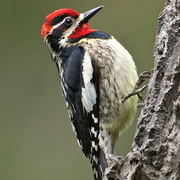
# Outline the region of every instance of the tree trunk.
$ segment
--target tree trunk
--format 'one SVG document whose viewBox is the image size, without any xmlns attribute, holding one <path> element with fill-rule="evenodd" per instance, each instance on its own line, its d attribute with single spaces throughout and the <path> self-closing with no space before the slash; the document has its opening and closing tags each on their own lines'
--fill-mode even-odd
<svg viewBox="0 0 180 180">
<path fill-rule="evenodd" d="M 145 106 L 144 106 L 138 119 L 137 130 L 133 142 L 131 152 L 129 152 L 126 158 L 125 167 L 123 171 L 121 169 L 122 163 L 118 163 L 116 162 L 111 166 L 107 175 L 108 179 L 135 180 L 180 180 L 180 37 L 180 0 L 167 0 L 164 10 L 160 15 L 157 29 L 156 40 L 154 48 L 154 66 L 152 76 L 149 82 L 146 98 L 144 102 Z"/>
</svg>

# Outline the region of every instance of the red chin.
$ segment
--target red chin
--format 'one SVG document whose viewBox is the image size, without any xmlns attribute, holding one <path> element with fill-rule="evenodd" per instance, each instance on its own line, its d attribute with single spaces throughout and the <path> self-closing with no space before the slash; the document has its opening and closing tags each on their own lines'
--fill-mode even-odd
<svg viewBox="0 0 180 180">
<path fill-rule="evenodd" d="M 68 38 L 73 39 L 77 39 L 82 37 L 90 33 L 91 32 L 98 31 L 94 29 L 90 29 L 89 25 L 90 24 L 86 23 L 85 24 L 81 26 L 76 28 L 72 35 L 68 36 Z"/>
</svg>

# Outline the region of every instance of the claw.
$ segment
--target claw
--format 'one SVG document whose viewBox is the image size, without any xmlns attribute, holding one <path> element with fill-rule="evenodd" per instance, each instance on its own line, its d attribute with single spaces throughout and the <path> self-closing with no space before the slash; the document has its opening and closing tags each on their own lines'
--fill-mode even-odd
<svg viewBox="0 0 180 180">
<path fill-rule="evenodd" d="M 150 79 L 151 75 L 151 73 L 147 71 L 142 72 L 139 76 L 139 78 L 135 86 L 135 88 L 137 87 L 141 87 L 140 86 L 146 79 Z"/>
<path fill-rule="evenodd" d="M 123 103 L 129 98 L 135 95 L 137 95 L 140 100 L 144 101 L 144 98 L 139 94 L 149 85 L 147 84 L 140 88 L 141 84 L 147 79 L 150 79 L 151 77 L 151 73 L 147 71 L 145 71 L 141 73 L 138 80 L 137 81 L 137 82 L 132 92 L 123 98 L 122 99 L 122 103 Z"/>
</svg>

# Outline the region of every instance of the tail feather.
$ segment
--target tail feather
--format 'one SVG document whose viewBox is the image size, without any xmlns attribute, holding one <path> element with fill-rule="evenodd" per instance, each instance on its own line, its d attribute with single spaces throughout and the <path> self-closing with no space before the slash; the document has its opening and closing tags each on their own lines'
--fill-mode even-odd
<svg viewBox="0 0 180 180">
<path fill-rule="evenodd" d="M 91 154 L 89 158 L 92 165 L 92 169 L 94 174 L 94 180 L 102 180 L 104 176 L 105 171 L 108 166 L 109 155 L 115 153 L 115 137 L 113 133 L 111 133 L 105 129 L 103 130 L 101 127 L 99 134 L 98 139 L 93 139 L 91 149 Z"/>
<path fill-rule="evenodd" d="M 93 155 L 90 159 L 91 165 L 92 163 L 92 168 L 94 176 L 94 180 L 102 180 L 103 178 L 104 173 L 106 168 L 108 167 L 107 160 L 103 151 L 104 150 L 100 150 L 99 154 L 99 158 L 98 158 L 94 156 Z"/>
<path fill-rule="evenodd" d="M 102 180 L 102 172 L 100 168 L 99 167 L 99 166 L 96 161 L 94 161 L 91 157 L 90 160 L 92 167 L 94 178 L 94 180 Z"/>
<path fill-rule="evenodd" d="M 101 170 L 103 173 L 104 175 L 105 170 L 108 166 L 106 157 L 105 156 L 104 152 L 101 148 L 100 153 L 99 164 L 99 168 L 101 168 Z"/>
</svg>

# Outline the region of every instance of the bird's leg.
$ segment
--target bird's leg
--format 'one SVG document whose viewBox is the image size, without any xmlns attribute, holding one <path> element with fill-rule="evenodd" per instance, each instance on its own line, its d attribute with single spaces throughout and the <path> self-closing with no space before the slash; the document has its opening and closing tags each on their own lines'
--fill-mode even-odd
<svg viewBox="0 0 180 180">
<path fill-rule="evenodd" d="M 133 96 L 136 95 L 138 96 L 140 100 L 144 101 L 143 97 L 139 94 L 149 85 L 147 84 L 142 87 L 140 87 L 143 82 L 147 79 L 150 79 L 151 73 L 146 71 L 145 71 L 141 73 L 138 80 L 137 81 L 135 86 L 133 90 L 133 91 L 123 98 L 122 99 L 122 103 L 123 103 L 128 99 Z M 143 106 L 141 105 L 139 106 L 137 107 L 139 107 Z"/>
</svg>

